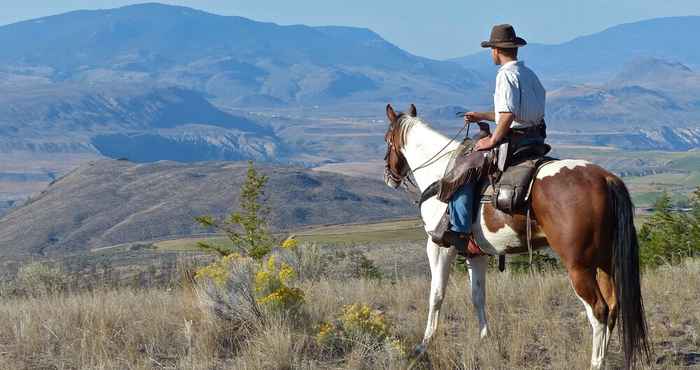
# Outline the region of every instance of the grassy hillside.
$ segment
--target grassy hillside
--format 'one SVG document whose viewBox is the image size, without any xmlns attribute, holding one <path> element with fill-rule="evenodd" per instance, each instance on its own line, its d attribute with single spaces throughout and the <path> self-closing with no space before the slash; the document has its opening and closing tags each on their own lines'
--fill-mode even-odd
<svg viewBox="0 0 700 370">
<path fill-rule="evenodd" d="M 238 195 L 248 164 L 240 162 L 206 162 L 187 164 L 163 161 L 151 164 L 137 164 L 124 161 L 102 160 L 85 165 L 56 181 L 43 192 L 24 205 L 0 219 L 0 256 L 61 256 L 114 245 L 172 238 L 181 238 L 212 231 L 197 226 L 195 216 L 208 215 L 222 216 L 229 213 L 238 203 Z M 309 225 L 380 221 L 389 217 L 403 217 L 415 214 L 415 207 L 403 193 L 394 191 L 380 181 L 315 171 L 297 167 L 265 165 L 258 169 L 271 178 L 265 189 L 270 225 L 274 231 L 297 229 Z M 30 221 L 32 228 L 25 227 Z"/>
</svg>

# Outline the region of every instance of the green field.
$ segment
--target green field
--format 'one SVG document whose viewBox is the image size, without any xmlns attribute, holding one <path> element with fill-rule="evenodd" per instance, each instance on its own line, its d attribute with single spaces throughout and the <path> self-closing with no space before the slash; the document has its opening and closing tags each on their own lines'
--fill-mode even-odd
<svg viewBox="0 0 700 370">
<path fill-rule="evenodd" d="M 624 182 L 629 186 L 636 207 L 651 207 L 661 194 L 665 192 L 671 195 L 672 199 L 677 202 L 684 201 L 691 192 L 700 186 L 700 151 L 673 152 L 659 151 L 626 151 L 608 148 L 578 148 L 568 147 L 564 149 L 559 149 L 554 155 L 561 158 L 574 158 L 592 161 L 616 173 L 622 173 Z"/>
<path fill-rule="evenodd" d="M 420 219 L 401 219 L 367 224 L 353 224 L 320 226 L 301 230 L 292 234 L 301 242 L 329 245 L 342 245 L 364 243 L 376 243 L 402 241 L 418 241 L 427 239 Z M 203 242 L 225 246 L 232 246 L 231 242 L 225 237 L 213 237 L 189 238 L 175 240 L 161 241 L 153 244 L 157 250 L 166 251 L 187 251 L 197 249 L 198 242 Z M 281 239 L 288 235 L 280 234 Z"/>
</svg>

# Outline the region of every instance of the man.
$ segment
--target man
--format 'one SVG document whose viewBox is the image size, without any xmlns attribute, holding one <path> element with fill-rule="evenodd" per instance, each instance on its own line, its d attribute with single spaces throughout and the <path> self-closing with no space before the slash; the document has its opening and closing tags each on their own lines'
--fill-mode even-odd
<svg viewBox="0 0 700 370">
<path fill-rule="evenodd" d="M 481 43 L 482 47 L 492 49 L 493 63 L 501 66 L 497 73 L 494 97 L 494 112 L 467 112 L 464 117 L 465 122 L 494 121 L 497 125 L 492 135 L 480 139 L 475 146 L 476 151 L 485 151 L 507 142 L 509 147 L 501 146 L 504 155 L 524 145 L 543 144 L 546 135 L 544 122 L 545 104 L 545 91 L 537 76 L 518 59 L 518 48 L 527 45 L 525 40 L 517 36 L 513 27 L 507 24 L 493 26 L 489 40 Z M 432 233 L 435 242 L 444 246 L 455 245 L 460 252 L 464 253 L 470 240 L 475 183 L 468 181 L 449 197 L 450 230 L 441 238 Z M 470 245 L 469 252 L 474 253 L 474 246 Z"/>
</svg>

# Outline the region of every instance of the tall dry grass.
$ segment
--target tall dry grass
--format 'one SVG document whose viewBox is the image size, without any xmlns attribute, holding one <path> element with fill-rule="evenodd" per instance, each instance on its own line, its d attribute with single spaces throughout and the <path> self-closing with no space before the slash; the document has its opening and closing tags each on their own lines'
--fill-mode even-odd
<svg viewBox="0 0 700 370">
<path fill-rule="evenodd" d="M 419 358 L 401 357 L 359 345 L 340 355 L 326 354 L 316 342 L 317 323 L 335 320 L 345 304 L 363 302 L 383 311 L 392 324 L 391 331 L 407 345 L 417 344 L 422 337 L 426 315 L 429 284 L 426 275 L 376 280 L 359 279 L 323 280 L 311 283 L 306 288 L 305 313 L 292 319 L 271 318 L 256 331 L 241 333 L 237 328 L 211 318 L 202 311 L 190 288 L 170 290 L 105 290 L 69 295 L 51 295 L 33 298 L 11 298 L 0 302 L 0 369 L 306 369 L 323 368 L 400 369 L 412 365 L 416 368 L 451 369 L 586 369 L 590 353 L 590 329 L 582 307 L 574 295 L 564 273 L 555 272 L 533 275 L 492 272 L 488 275 L 487 295 L 490 337 L 479 341 L 465 273 L 455 273 L 451 280 L 438 331 L 427 355 Z M 655 357 L 652 368 L 681 368 L 700 365 L 700 263 L 692 262 L 683 266 L 663 268 L 644 275 L 643 288 Z M 612 369 L 622 364 L 617 339 L 613 336 L 608 365 Z"/>
</svg>

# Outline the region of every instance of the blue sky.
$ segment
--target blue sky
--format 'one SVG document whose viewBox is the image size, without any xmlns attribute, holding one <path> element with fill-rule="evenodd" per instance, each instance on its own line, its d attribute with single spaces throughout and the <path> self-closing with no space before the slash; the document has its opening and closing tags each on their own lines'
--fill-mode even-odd
<svg viewBox="0 0 700 370">
<path fill-rule="evenodd" d="M 164 0 L 159 2 L 188 6 L 224 15 L 238 15 L 262 21 L 269 21 L 282 24 L 341 25 L 364 27 L 370 28 L 402 48 L 418 55 L 441 59 L 465 55 L 479 50 L 478 42 L 488 37 L 491 25 L 498 23 L 512 23 L 520 35 L 532 42 L 547 43 L 559 43 L 581 35 L 593 33 L 617 24 L 664 16 L 689 15 L 700 15 L 700 0 L 586 0 L 582 1 L 546 0 L 480 0 L 308 0 Z M 80 9 L 109 8 L 144 2 L 131 0 L 3 0 L 0 24 L 6 24 L 18 21 Z"/>
</svg>

